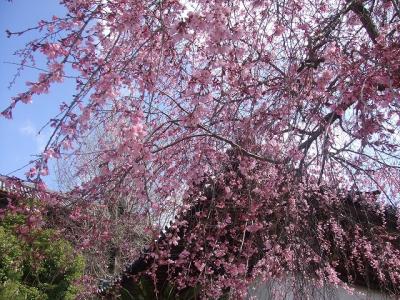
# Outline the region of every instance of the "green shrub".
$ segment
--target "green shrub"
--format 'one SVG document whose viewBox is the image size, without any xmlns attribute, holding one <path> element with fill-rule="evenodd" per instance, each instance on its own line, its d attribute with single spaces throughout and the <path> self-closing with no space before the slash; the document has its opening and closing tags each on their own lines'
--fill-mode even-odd
<svg viewBox="0 0 400 300">
<path fill-rule="evenodd" d="M 7 215 L 0 223 L 0 299 L 11 299 L 15 300 L 24 299 L 30 300 L 36 299 L 40 300 L 49 299 L 75 299 L 80 287 L 76 282 L 82 276 L 84 268 L 84 260 L 82 256 L 76 254 L 70 243 L 58 237 L 55 231 L 50 229 L 36 229 L 24 236 L 18 234 L 18 226 L 25 223 L 24 217 L 19 215 Z"/>
</svg>

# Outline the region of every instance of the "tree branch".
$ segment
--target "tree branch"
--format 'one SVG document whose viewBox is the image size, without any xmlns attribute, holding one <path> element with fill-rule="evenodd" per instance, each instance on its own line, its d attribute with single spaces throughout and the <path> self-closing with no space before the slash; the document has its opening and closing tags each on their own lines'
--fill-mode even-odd
<svg viewBox="0 0 400 300">
<path fill-rule="evenodd" d="M 379 35 L 378 29 L 374 23 L 368 10 L 362 5 L 361 1 L 357 0 L 351 3 L 350 8 L 359 18 L 363 26 L 366 30 L 370 38 L 373 42 L 373 43 L 377 43 L 376 39 Z"/>
<path fill-rule="evenodd" d="M 269 157 L 263 156 L 258 155 L 247 150 L 242 147 L 236 143 L 226 138 L 212 132 L 201 124 L 199 124 L 198 127 L 204 130 L 209 133 L 209 135 L 230 145 L 235 148 L 239 149 L 244 155 L 254 158 L 258 160 L 264 161 L 275 164 L 282 164 L 287 162 L 287 160 L 277 160 Z"/>
</svg>

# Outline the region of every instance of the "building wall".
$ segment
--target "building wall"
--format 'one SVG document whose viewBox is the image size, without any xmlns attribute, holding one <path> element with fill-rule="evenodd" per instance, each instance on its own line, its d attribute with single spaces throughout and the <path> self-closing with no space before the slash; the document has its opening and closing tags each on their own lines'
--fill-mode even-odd
<svg viewBox="0 0 400 300">
<path fill-rule="evenodd" d="M 359 287 L 353 287 L 353 294 L 350 293 L 343 288 L 331 286 L 328 285 L 321 288 L 313 287 L 308 283 L 303 283 L 304 288 L 300 288 L 300 292 L 295 293 L 292 285 L 292 281 L 286 281 L 276 281 L 265 283 L 255 283 L 249 290 L 249 294 L 246 300 L 276 300 L 280 299 L 285 300 L 310 299 L 323 300 L 327 299 L 332 300 L 390 300 L 395 299 L 384 294 Z M 307 291 L 306 295 L 301 293 L 301 291 Z"/>
</svg>

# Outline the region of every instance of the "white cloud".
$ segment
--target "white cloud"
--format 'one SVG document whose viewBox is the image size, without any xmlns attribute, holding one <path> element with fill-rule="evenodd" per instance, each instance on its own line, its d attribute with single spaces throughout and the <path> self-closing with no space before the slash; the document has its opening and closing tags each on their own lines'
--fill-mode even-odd
<svg viewBox="0 0 400 300">
<path fill-rule="evenodd" d="M 20 128 L 19 130 L 21 134 L 27 137 L 29 137 L 35 142 L 36 146 L 36 151 L 41 152 L 43 151 L 46 145 L 48 138 L 48 134 L 47 134 L 43 132 L 39 133 L 39 131 L 33 123 L 29 120 L 27 121 L 26 121 L 25 125 Z"/>
<path fill-rule="evenodd" d="M 29 121 L 28 121 L 25 126 L 21 127 L 20 130 L 21 133 L 28 136 L 33 136 L 37 134 L 36 130 L 32 123 Z"/>
</svg>

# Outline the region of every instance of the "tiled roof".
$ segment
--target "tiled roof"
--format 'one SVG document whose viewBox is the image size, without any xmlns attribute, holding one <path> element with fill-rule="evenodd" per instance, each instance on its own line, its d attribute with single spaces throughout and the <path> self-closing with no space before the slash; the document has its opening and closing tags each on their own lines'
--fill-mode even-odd
<svg viewBox="0 0 400 300">
<path fill-rule="evenodd" d="M 1 192 L 5 192 L 10 194 L 17 193 L 22 193 L 26 195 L 32 196 L 36 191 L 35 186 L 35 184 L 31 182 L 21 180 L 21 179 L 14 177 L 10 177 L 2 175 L 0 175 L 0 190 Z"/>
</svg>

